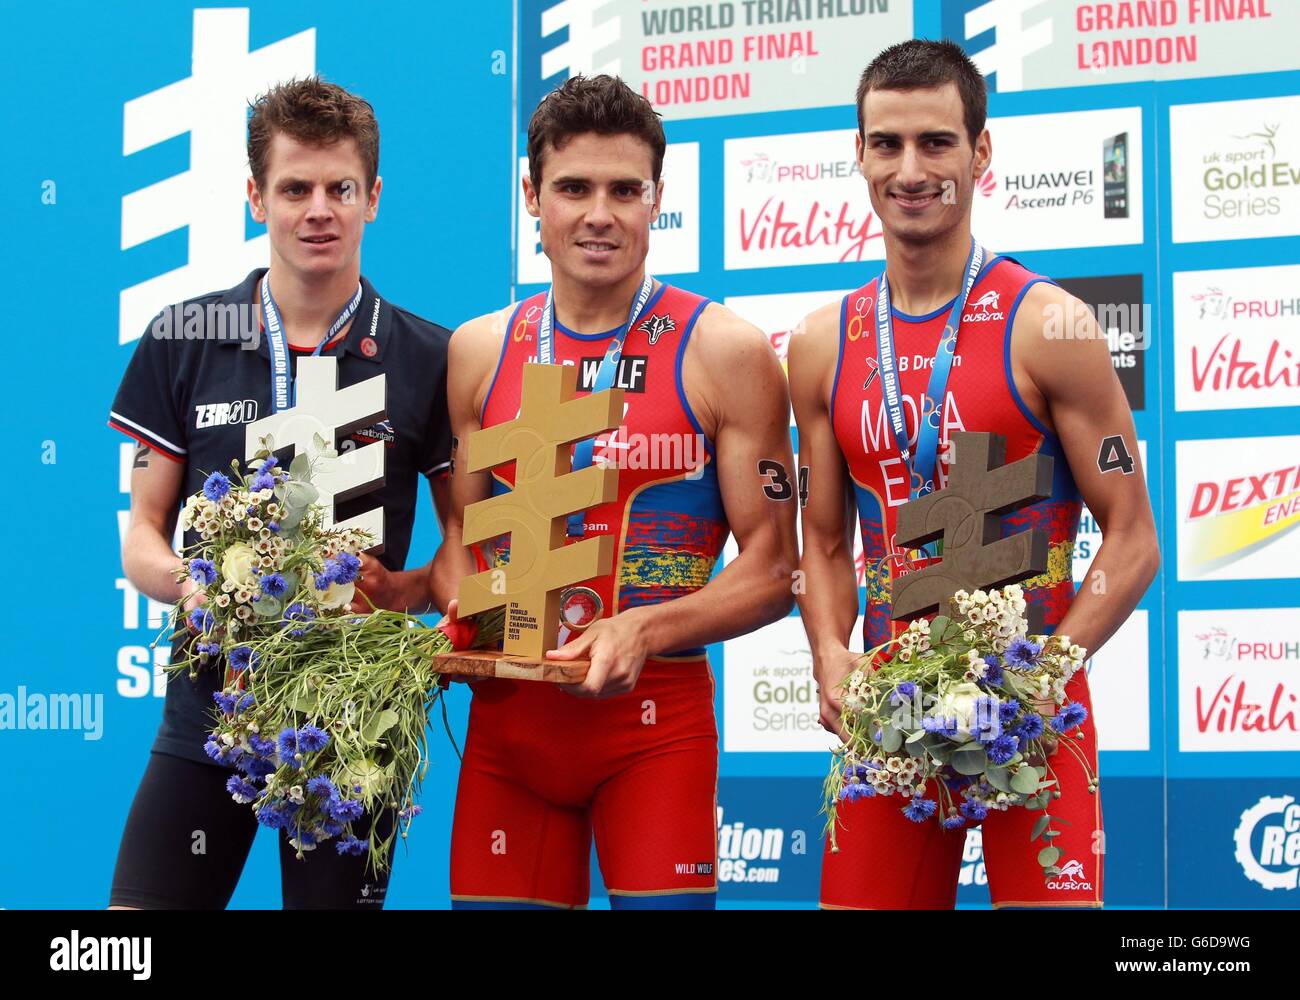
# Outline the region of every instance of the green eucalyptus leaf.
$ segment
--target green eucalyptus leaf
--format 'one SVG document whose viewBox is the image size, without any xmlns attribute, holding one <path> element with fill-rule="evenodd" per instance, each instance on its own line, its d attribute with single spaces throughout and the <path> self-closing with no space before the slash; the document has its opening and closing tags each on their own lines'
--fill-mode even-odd
<svg viewBox="0 0 1300 1000">
<path fill-rule="evenodd" d="M 987 765 L 987 756 L 981 748 L 975 747 L 969 747 L 952 751 L 950 763 L 956 773 L 967 776 L 979 775 Z"/>
<path fill-rule="evenodd" d="M 294 479 L 302 479 L 308 476 L 310 472 L 310 459 L 306 453 L 298 453 L 292 461 L 289 468 L 290 476 Z"/>
<path fill-rule="evenodd" d="M 939 646 L 943 641 L 945 632 L 952 623 L 951 619 L 943 615 L 938 615 L 930 624 L 929 632 L 930 642 L 932 646 Z"/>
<path fill-rule="evenodd" d="M 882 734 L 881 747 L 887 753 L 894 753 L 901 747 L 903 740 L 903 735 L 900 730 L 886 726 Z"/>
<path fill-rule="evenodd" d="M 1010 775 L 1006 768 L 1002 767 L 989 767 L 985 773 L 988 781 L 993 787 L 1002 792 L 1010 794 L 1012 791 Z"/>
<path fill-rule="evenodd" d="M 1045 814 L 1037 818 L 1031 834 L 1031 842 L 1039 838 L 1047 827 L 1051 818 L 1049 815 Z"/>
<path fill-rule="evenodd" d="M 263 618 L 277 618 L 282 615 L 283 605 L 280 600 L 264 594 L 258 601 L 251 604 L 256 617 Z"/>
<path fill-rule="evenodd" d="M 1040 851 L 1037 859 L 1040 866 L 1046 868 L 1054 865 L 1059 858 L 1061 853 L 1059 849 L 1049 846 Z"/>
<path fill-rule="evenodd" d="M 1040 776 L 1034 767 L 1027 765 L 1022 765 L 1018 771 L 1014 774 L 1011 780 L 1011 787 L 1013 791 L 1023 795 L 1032 795 L 1036 793 Z"/>
<path fill-rule="evenodd" d="M 390 709 L 386 709 L 371 716 L 362 730 L 363 738 L 371 744 L 400 721 L 398 713 Z"/>
</svg>

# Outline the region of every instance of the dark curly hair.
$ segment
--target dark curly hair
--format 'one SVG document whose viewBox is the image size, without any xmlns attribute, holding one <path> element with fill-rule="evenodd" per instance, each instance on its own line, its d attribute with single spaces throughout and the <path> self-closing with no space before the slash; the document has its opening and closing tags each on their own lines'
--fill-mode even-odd
<svg viewBox="0 0 1300 1000">
<path fill-rule="evenodd" d="M 300 142 L 315 145 L 329 145 L 351 137 L 355 142 L 367 174 L 366 188 L 372 188 L 378 175 L 379 145 L 379 128 L 372 106 L 366 100 L 316 76 L 279 84 L 250 103 L 251 113 L 248 124 L 247 152 L 251 173 L 259 189 L 264 185 L 270 145 L 275 134 L 280 132 Z"/>
</svg>

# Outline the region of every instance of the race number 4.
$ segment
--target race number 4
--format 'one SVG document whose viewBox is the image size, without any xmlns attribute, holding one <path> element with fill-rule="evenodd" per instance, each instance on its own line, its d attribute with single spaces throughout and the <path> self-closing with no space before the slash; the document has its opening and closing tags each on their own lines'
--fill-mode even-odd
<svg viewBox="0 0 1300 1000">
<path fill-rule="evenodd" d="M 1122 436 L 1118 435 L 1105 437 L 1101 443 L 1097 461 L 1099 470 L 1102 474 L 1114 471 L 1121 471 L 1125 475 L 1131 475 L 1135 469 L 1135 462 L 1127 450 Z"/>
</svg>

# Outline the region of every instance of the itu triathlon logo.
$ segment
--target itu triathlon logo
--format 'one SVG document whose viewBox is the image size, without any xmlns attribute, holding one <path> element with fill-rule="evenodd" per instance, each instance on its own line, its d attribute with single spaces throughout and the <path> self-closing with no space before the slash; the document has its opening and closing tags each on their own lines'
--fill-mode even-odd
<svg viewBox="0 0 1300 1000">
<path fill-rule="evenodd" d="M 521 87 L 524 106 L 533 107 L 555 86 L 572 76 L 602 74 L 619 75 L 623 67 L 615 49 L 621 38 L 621 21 L 613 0 L 524 0 L 521 13 Z"/>
<path fill-rule="evenodd" d="M 121 247 L 124 251 L 176 230 L 187 227 L 188 263 L 122 290 L 119 302 L 119 344 L 137 340 L 162 302 L 179 302 L 224 285 L 232 273 L 244 273 L 265 262 L 269 252 L 266 235 L 245 240 L 246 125 L 249 100 L 280 81 L 314 73 L 315 29 L 309 29 L 250 52 L 249 48 L 249 9 L 200 9 L 193 11 L 192 75 L 126 102 L 123 108 L 123 153 L 126 157 L 188 132 L 190 168 L 122 197 Z"/>
<path fill-rule="evenodd" d="M 1065 862 L 1052 880 L 1046 883 L 1047 888 L 1054 890 L 1073 891 L 1093 891 L 1093 885 L 1087 878 L 1083 863 L 1075 859 Z"/>
<path fill-rule="evenodd" d="M 943 5 L 942 36 L 956 40 L 967 50 L 978 67 L 986 76 L 993 76 L 997 92 L 1019 91 L 1024 89 L 1024 61 L 1029 55 L 1047 48 L 1053 42 L 1053 28 L 1050 11 L 1036 11 L 1037 20 L 1029 22 L 1030 12 L 1043 6 L 1046 0 L 949 0 Z"/>
<path fill-rule="evenodd" d="M 1235 856 L 1247 879 L 1270 891 L 1280 889 L 1295 890 L 1300 882 L 1300 806 L 1292 795 L 1277 797 L 1264 797 L 1243 812 L 1234 834 Z"/>
<path fill-rule="evenodd" d="M 676 331 L 675 322 L 669 315 L 654 314 L 649 317 L 637 327 L 637 329 L 646 332 L 651 346 L 655 345 L 663 333 Z"/>
</svg>

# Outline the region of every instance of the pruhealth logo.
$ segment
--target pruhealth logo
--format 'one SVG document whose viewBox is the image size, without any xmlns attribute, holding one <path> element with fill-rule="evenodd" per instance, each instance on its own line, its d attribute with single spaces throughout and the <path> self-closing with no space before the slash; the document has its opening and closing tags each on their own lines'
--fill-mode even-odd
<svg viewBox="0 0 1300 1000">
<path fill-rule="evenodd" d="M 996 90 L 1000 92 L 1024 90 L 1023 64 L 1026 57 L 1047 47 L 1053 42 L 1053 27 L 1049 12 L 1034 9 L 1042 7 L 1044 0 L 949 0 L 943 4 L 943 35 L 961 43 L 978 67 L 987 76 L 995 76 Z"/>
<path fill-rule="evenodd" d="M 181 228 L 188 228 L 187 263 L 122 290 L 119 303 L 119 344 L 136 340 L 163 304 L 181 301 L 228 284 L 232 274 L 242 274 L 265 262 L 270 252 L 266 235 L 245 239 L 246 124 L 249 101 L 281 81 L 314 73 L 315 29 L 308 29 L 250 52 L 248 8 L 196 9 L 193 14 L 192 75 L 124 103 L 123 156 L 128 156 L 188 132 L 190 168 L 123 196 L 121 212 L 121 247 L 124 251 Z"/>
</svg>

